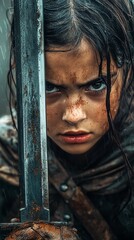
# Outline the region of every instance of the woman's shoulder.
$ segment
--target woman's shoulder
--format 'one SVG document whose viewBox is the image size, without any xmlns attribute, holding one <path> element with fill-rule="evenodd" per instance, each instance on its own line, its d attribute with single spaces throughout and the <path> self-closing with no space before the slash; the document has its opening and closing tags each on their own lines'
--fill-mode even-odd
<svg viewBox="0 0 134 240">
<path fill-rule="evenodd" d="M 17 185 L 19 184 L 18 177 L 18 171 L 15 169 L 18 169 L 18 161 L 17 144 L 18 146 L 17 132 L 13 125 L 12 119 L 10 115 L 5 115 L 0 118 L 0 179 L 9 183 L 13 185 Z"/>
<path fill-rule="evenodd" d="M 13 137 L 14 136 L 17 140 L 17 132 L 15 126 L 14 128 L 14 124 L 18 125 L 17 124 L 16 112 L 14 110 L 12 113 L 12 117 L 11 115 L 5 115 L 1 117 L 0 118 L 0 139 L 4 141 L 4 140 L 6 141 Z"/>
<path fill-rule="evenodd" d="M 134 194 L 133 192 L 130 200 L 128 204 L 127 205 L 119 215 L 119 220 L 124 230 L 125 229 L 126 229 L 126 233 L 129 237 L 130 240 L 133 239 L 134 239 Z"/>
</svg>

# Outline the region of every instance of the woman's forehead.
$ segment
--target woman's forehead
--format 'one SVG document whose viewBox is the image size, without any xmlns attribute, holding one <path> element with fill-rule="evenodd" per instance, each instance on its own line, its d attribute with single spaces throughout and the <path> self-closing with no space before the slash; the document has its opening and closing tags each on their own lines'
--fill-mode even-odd
<svg viewBox="0 0 134 240">
<path fill-rule="evenodd" d="M 99 67 L 101 62 L 99 54 L 95 48 L 88 42 L 84 40 L 83 40 L 79 46 L 69 51 L 64 51 L 68 49 L 63 48 L 59 51 L 57 51 L 61 49 L 57 48 L 53 49 L 53 51 L 47 52 L 46 55 L 46 70 L 49 71 L 49 70 L 53 72 L 54 71 L 56 70 L 57 72 L 60 68 L 61 71 L 68 70 L 74 70 L 79 71 L 79 69 L 83 68 L 83 71 L 85 68 L 86 72 L 88 67 L 89 71 L 91 69 L 98 72 L 99 71 Z M 103 71 L 106 72 L 107 70 L 107 61 L 105 57 L 102 62 L 102 73 Z M 111 71 L 115 71 L 116 65 L 112 59 L 111 57 Z"/>
<path fill-rule="evenodd" d="M 73 68 L 73 64 L 77 65 L 78 67 L 82 65 L 82 64 L 85 65 L 91 66 L 91 65 L 95 66 L 96 65 L 98 67 L 100 63 L 99 56 L 99 55 L 95 49 L 93 48 L 91 44 L 85 41 L 81 41 L 81 44 L 78 46 L 69 50 L 68 51 L 68 47 L 62 48 L 64 47 L 60 48 L 62 49 L 56 48 L 52 50 L 54 51 L 46 52 L 46 61 L 47 67 L 53 67 L 57 65 L 59 66 L 57 67 L 64 67 L 65 64 L 67 68 L 68 68 L 71 62 Z"/>
</svg>

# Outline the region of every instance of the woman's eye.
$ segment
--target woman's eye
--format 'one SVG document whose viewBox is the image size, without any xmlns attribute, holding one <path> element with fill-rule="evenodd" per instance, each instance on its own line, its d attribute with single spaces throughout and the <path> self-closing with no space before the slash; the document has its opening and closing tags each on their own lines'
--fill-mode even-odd
<svg viewBox="0 0 134 240">
<path fill-rule="evenodd" d="M 91 84 L 88 84 L 90 85 L 86 87 L 86 91 L 91 91 L 98 92 L 103 90 L 107 87 L 105 81 L 102 79 L 100 79 Z"/>
<path fill-rule="evenodd" d="M 60 89 L 54 85 L 47 82 L 46 83 L 46 93 L 48 94 L 55 93 L 60 91 Z"/>
</svg>

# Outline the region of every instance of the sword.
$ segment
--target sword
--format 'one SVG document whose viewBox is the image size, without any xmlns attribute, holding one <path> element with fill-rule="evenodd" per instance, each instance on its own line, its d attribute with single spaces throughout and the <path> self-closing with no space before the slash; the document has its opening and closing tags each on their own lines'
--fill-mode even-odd
<svg viewBox="0 0 134 240">
<path fill-rule="evenodd" d="M 0 240 L 3 240 L 12 229 L 17 226 L 26 221 L 34 221 L 43 220 L 46 222 L 50 222 L 49 203 L 48 174 L 47 149 L 46 119 L 46 110 L 45 87 L 45 68 L 44 45 L 44 37 L 43 0 L 18 0 L 14 1 L 15 35 L 16 67 L 17 89 L 17 104 L 19 145 L 20 179 L 21 198 L 20 223 L 5 223 L 0 224 Z"/>
<path fill-rule="evenodd" d="M 50 222 L 49 205 L 48 174 L 47 149 L 46 117 L 45 79 L 45 67 L 44 44 L 44 31 L 43 4 L 43 0 L 18 0 L 14 2 L 15 31 L 16 53 L 16 65 L 17 87 L 17 104 L 19 139 L 19 150 L 20 172 L 20 183 L 21 191 L 22 207 L 20 210 L 20 216 L 21 222 L 28 221 L 34 221 L 43 220 L 46 222 Z"/>
</svg>

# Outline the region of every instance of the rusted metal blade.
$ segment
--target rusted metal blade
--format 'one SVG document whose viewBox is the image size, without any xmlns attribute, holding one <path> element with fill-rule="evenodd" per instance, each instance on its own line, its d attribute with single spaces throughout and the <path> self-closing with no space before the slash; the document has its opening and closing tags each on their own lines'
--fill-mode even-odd
<svg viewBox="0 0 134 240">
<path fill-rule="evenodd" d="M 17 92 L 18 119 L 19 139 L 20 178 L 21 195 L 22 199 L 22 207 L 20 210 L 21 222 L 43 220 L 49 223 L 49 204 L 48 181 L 47 145 L 46 122 L 46 113 L 45 90 L 45 66 L 44 47 L 43 4 L 43 0 L 18 0 L 14 1 L 15 21 L 15 31 L 16 59 Z"/>
</svg>

